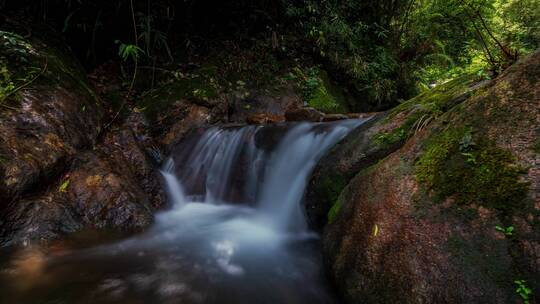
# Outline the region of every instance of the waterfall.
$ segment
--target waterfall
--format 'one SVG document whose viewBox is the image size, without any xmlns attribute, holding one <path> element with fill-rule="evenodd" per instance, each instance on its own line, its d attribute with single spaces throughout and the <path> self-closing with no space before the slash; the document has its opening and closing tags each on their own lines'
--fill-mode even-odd
<svg viewBox="0 0 540 304">
<path fill-rule="evenodd" d="M 195 142 L 189 140 L 175 149 L 176 153 L 168 160 L 162 172 L 171 198 L 175 208 L 182 208 L 187 200 L 194 202 L 216 205 L 221 204 L 244 204 L 256 207 L 256 212 L 277 230 L 304 232 L 306 228 L 300 202 L 310 174 L 317 162 L 330 147 L 334 145 L 350 131 L 363 122 L 359 120 L 347 120 L 331 123 L 300 123 L 290 127 L 283 126 L 212 128 L 204 132 Z M 266 145 L 257 138 L 274 141 Z"/>
<path fill-rule="evenodd" d="M 163 168 L 160 172 L 164 178 L 166 184 L 166 188 L 169 200 L 173 203 L 173 207 L 178 208 L 184 206 L 187 201 L 183 190 L 181 185 L 176 177 L 172 172 L 174 168 L 174 162 L 172 158 L 169 158 L 166 162 Z"/>
</svg>

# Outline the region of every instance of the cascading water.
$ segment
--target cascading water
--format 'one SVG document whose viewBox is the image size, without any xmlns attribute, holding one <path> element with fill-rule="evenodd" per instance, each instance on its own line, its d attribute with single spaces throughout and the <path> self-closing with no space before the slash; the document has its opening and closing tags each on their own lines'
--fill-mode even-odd
<svg viewBox="0 0 540 304">
<path fill-rule="evenodd" d="M 84 250 L 63 257 L 42 257 L 48 271 L 29 280 L 33 287 L 20 294 L 15 293 L 9 298 L 18 303 L 34 303 L 36 299 L 60 303 L 334 303 L 324 284 L 317 252 L 317 240 L 315 235 L 308 232 L 300 203 L 311 171 L 323 154 L 354 128 L 361 124 L 361 120 L 347 120 L 333 123 L 282 125 L 277 126 L 230 128 L 211 128 L 199 136 L 193 136 L 177 147 L 161 171 L 164 179 L 171 204 L 170 210 L 158 214 L 154 225 L 147 233 L 110 245 L 105 245 Z"/>
</svg>

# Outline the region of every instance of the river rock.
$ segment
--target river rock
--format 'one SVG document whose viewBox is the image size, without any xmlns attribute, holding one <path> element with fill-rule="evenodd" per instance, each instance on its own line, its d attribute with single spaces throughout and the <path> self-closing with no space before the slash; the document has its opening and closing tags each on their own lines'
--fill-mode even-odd
<svg viewBox="0 0 540 304">
<path fill-rule="evenodd" d="M 290 122 L 304 121 L 313 122 L 319 122 L 323 120 L 324 116 L 324 114 L 311 107 L 305 107 L 301 108 L 298 108 L 292 109 L 286 112 L 285 115 L 286 120 Z"/>
<path fill-rule="evenodd" d="M 36 240 L 47 240 L 60 237 L 66 234 L 83 229 L 95 229 L 108 228 L 126 231 L 140 230 L 146 228 L 152 221 L 154 212 L 163 206 L 166 200 L 160 183 L 161 179 L 145 149 L 144 137 L 135 135 L 134 118 L 129 118 L 123 126 L 113 128 L 105 137 L 102 143 L 91 150 L 78 153 L 70 167 L 63 175 L 44 192 L 14 202 L 5 212 L 4 221 L 0 227 L 0 245 L 24 244 Z"/>
<path fill-rule="evenodd" d="M 447 110 L 432 117 L 405 140 L 403 145 L 383 159 L 362 169 L 339 195 L 330 213 L 323 239 L 324 253 L 330 275 L 347 303 L 516 303 L 523 301 L 517 292 L 517 280 L 532 291 L 528 302 L 535 303 L 540 292 L 540 225 L 540 154 L 538 149 L 540 133 L 540 51 L 513 66 L 489 85 L 475 91 L 457 104 L 452 102 Z M 419 98 L 404 107 L 419 109 Z"/>
<path fill-rule="evenodd" d="M 324 122 L 329 122 L 341 120 L 349 119 L 349 116 L 344 114 L 325 114 L 322 120 Z"/>
<path fill-rule="evenodd" d="M 48 192 L 47 194 L 30 197 L 17 201 L 15 205 L 5 211 L 3 215 L 4 220 L 0 226 L 0 245 L 4 246 L 9 245 L 27 245 L 36 240 L 43 241 L 54 239 L 79 230 L 83 228 L 82 221 L 75 209 L 68 204 L 65 197 L 59 195 L 56 190 L 60 185 L 55 185 L 55 191 Z"/>
<path fill-rule="evenodd" d="M 274 123 L 283 122 L 286 118 L 282 115 L 275 115 L 264 113 L 257 113 L 251 115 L 246 118 L 246 122 L 249 124 L 263 124 Z"/>
<path fill-rule="evenodd" d="M 302 98 L 291 89 L 288 87 L 272 94 L 264 92 L 252 91 L 248 96 L 244 97 L 233 96 L 230 103 L 231 107 L 229 115 L 229 122 L 246 122 L 250 124 L 263 124 L 277 122 L 281 122 L 285 120 L 285 114 L 289 109 L 298 107 L 302 105 Z"/>
<path fill-rule="evenodd" d="M 176 121 L 172 123 L 169 129 L 163 137 L 161 141 L 163 145 L 168 146 L 174 143 L 180 142 L 186 135 L 191 130 L 205 126 L 209 124 L 211 120 L 211 110 L 205 107 L 187 103 L 183 103 L 174 108 L 178 113 L 176 116 Z"/>
</svg>

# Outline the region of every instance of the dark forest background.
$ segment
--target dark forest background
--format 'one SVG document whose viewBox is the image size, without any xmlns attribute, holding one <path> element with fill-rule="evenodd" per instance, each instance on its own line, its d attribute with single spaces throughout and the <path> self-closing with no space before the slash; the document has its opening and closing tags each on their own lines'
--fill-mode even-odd
<svg viewBox="0 0 540 304">
<path fill-rule="evenodd" d="M 38 24 L 45 25 L 61 35 L 89 72 L 109 61 L 119 62 L 128 87 L 142 92 L 151 89 L 159 82 L 190 69 L 211 64 L 218 67 L 226 82 L 237 82 L 239 74 L 248 75 L 247 85 L 258 86 L 281 77 L 299 78 L 307 92 L 327 75 L 368 107 L 358 105 L 357 109 L 386 109 L 426 89 L 464 74 L 474 73 L 487 78 L 494 77 L 520 57 L 538 48 L 540 44 L 540 19 L 539 0 L 442 0 L 322 1 L 300 0 L 291 1 L 251 0 L 229 1 L 191 0 L 104 1 L 60 0 L 37 1 L 23 0 L 0 0 L 0 16 L 4 22 L 15 20 L 27 24 L 29 33 Z"/>
</svg>

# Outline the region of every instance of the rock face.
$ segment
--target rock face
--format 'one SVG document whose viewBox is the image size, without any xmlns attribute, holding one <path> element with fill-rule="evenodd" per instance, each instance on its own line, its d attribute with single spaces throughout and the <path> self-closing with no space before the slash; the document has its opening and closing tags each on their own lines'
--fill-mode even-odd
<svg viewBox="0 0 540 304">
<path fill-rule="evenodd" d="M 229 116 L 229 122 L 243 122 L 259 124 L 260 123 L 269 123 L 285 121 L 286 112 L 291 109 L 300 107 L 303 103 L 301 97 L 294 93 L 295 92 L 289 88 L 278 93 L 272 94 L 253 91 L 249 96 L 244 98 L 232 97 L 230 102 L 231 112 Z"/>
<path fill-rule="evenodd" d="M 340 193 L 352 178 L 362 169 L 375 163 L 401 147 L 409 137 L 415 134 L 427 122 L 447 111 L 454 105 L 460 103 L 477 90 L 487 84 L 473 76 L 466 76 L 441 86 L 404 103 L 394 110 L 383 113 L 371 113 L 367 116 L 363 115 L 363 119 L 369 119 L 369 121 L 350 133 L 346 138 L 332 149 L 319 163 L 315 169 L 310 182 L 306 191 L 305 207 L 311 227 L 319 231 L 327 223 L 329 210 L 335 204 Z M 359 118 L 357 114 L 351 118 Z"/>
<path fill-rule="evenodd" d="M 34 37 L 27 39 L 9 32 L 0 32 L 0 44 L 5 45 L 10 42 L 12 47 L 0 49 L 3 66 L 9 71 L 35 71 L 36 67 L 40 72 L 25 76 L 30 79 L 28 84 L 20 90 L 4 95 L 0 109 L 0 153 L 2 160 L 0 164 L 0 198 L 3 206 L 15 197 L 36 187 L 46 178 L 62 171 L 65 167 L 66 162 L 79 149 L 93 145 L 99 132 L 103 117 L 103 112 L 100 107 L 99 101 L 85 82 L 85 77 L 73 59 L 55 46 L 47 44 Z M 25 63 L 23 68 L 16 58 Z M 10 77 L 19 77 L 13 72 Z"/>
<path fill-rule="evenodd" d="M 0 49 L 0 68 L 6 72 L 2 88 L 15 88 L 13 80 L 23 78 L 28 79 L 16 89 L 0 92 L 0 245 L 19 244 L 37 240 L 46 240 L 85 228 L 115 228 L 125 230 L 142 229 L 151 222 L 153 212 L 165 202 L 161 188 L 160 179 L 151 160 L 159 157 L 147 132 L 148 127 L 142 114 L 134 113 L 119 126 L 111 126 L 105 134 L 100 134 L 105 121 L 106 108 L 87 83 L 86 78 L 77 62 L 58 46 L 58 40 L 53 43 L 44 42 L 35 35 L 25 38 L 12 32 L 18 30 L 16 25 L 8 32 L 0 31 L 0 44 L 9 47 Z"/>
<path fill-rule="evenodd" d="M 516 280 L 533 291 L 528 300 L 533 304 L 540 293 L 540 160 L 540 51 L 509 69 L 490 84 L 474 87 L 438 103 L 440 111 L 424 112 L 428 105 L 432 108 L 441 97 L 434 99 L 434 91 L 406 103 L 362 131 L 355 132 L 329 155 L 319 172 L 332 162 L 346 164 L 336 169 L 354 178 L 340 191 L 328 216 L 323 238 L 324 254 L 329 273 L 347 303 L 520 303 Z M 383 146 L 395 146 L 368 163 L 364 160 L 375 154 L 367 148 L 377 142 Z M 403 121 L 389 131 L 374 131 L 393 121 Z M 320 187 L 321 176 L 313 178 L 311 189 Z M 412 131 L 408 136 L 400 136 L 405 127 Z M 408 121 L 417 116 L 412 126 Z M 422 115 L 413 114 L 422 109 Z"/>
<path fill-rule="evenodd" d="M 165 197 L 160 183 L 161 179 L 152 163 L 145 148 L 145 139 L 134 133 L 136 122 L 143 117 L 130 118 L 122 126 L 113 128 L 93 150 L 79 151 L 73 159 L 69 168 L 51 185 L 44 192 L 30 195 L 20 200 L 16 200 L 4 211 L 0 242 L 6 245 L 18 244 L 36 240 L 45 240 L 58 237 L 85 228 L 97 229 L 106 228 L 125 230 L 140 230 L 152 223 L 153 213 L 165 203 Z"/>
</svg>

